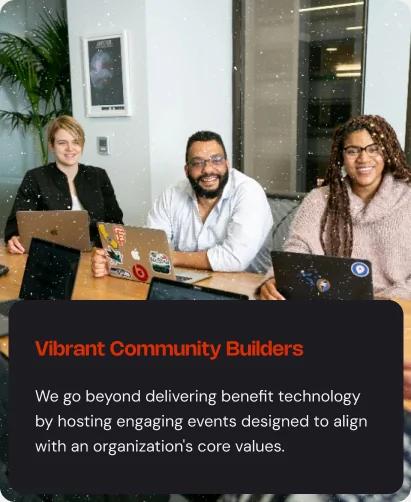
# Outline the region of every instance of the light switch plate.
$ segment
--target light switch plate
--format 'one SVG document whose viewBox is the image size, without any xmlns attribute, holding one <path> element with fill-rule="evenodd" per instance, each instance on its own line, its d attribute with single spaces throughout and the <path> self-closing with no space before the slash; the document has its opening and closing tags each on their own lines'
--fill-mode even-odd
<svg viewBox="0 0 411 502">
<path fill-rule="evenodd" d="M 104 155 L 110 155 L 109 138 L 105 136 L 102 137 L 97 137 L 97 150 L 99 154 Z"/>
</svg>

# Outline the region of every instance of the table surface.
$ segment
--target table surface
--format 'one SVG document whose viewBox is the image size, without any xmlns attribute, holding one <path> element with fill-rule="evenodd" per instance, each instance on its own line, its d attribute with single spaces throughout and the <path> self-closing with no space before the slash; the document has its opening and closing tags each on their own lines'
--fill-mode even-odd
<svg viewBox="0 0 411 502">
<path fill-rule="evenodd" d="M 91 272 L 91 253 L 82 253 L 79 269 L 73 294 L 73 300 L 145 300 L 149 285 L 112 277 L 94 278 Z M 255 290 L 262 280 L 262 275 L 245 273 L 212 273 L 210 277 L 198 283 L 209 287 L 245 294 L 252 297 Z M 6 252 L 4 246 L 0 246 L 0 263 L 8 266 L 10 270 L 6 276 L 0 277 L 0 301 L 18 297 L 21 282 L 27 255 L 11 255 Z M 396 300 L 402 307 L 404 314 L 404 355 L 405 359 L 411 360 L 411 300 Z M 8 354 L 8 340 L 4 337 L 0 342 L 0 351 Z M 411 401 L 406 405 L 411 410 Z"/>
<path fill-rule="evenodd" d="M 77 300 L 143 300 L 147 297 L 148 288 L 147 284 L 112 277 L 94 278 L 91 273 L 91 253 L 82 253 L 78 272 L 72 299 Z M 198 283 L 204 286 L 246 294 L 252 297 L 256 288 L 262 281 L 262 276 L 258 274 L 245 273 L 212 273 L 210 277 Z M 9 274 L 0 278 L 0 300 L 12 299 L 18 297 L 21 282 L 27 255 L 9 255 L 4 248 L 0 246 L 0 263 L 9 266 Z"/>
</svg>

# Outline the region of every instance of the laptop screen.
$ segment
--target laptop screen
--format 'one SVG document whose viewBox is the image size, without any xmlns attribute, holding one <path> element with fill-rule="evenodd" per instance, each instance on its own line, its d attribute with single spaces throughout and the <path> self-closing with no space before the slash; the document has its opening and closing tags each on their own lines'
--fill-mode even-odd
<svg viewBox="0 0 411 502">
<path fill-rule="evenodd" d="M 54 243 L 42 240 L 37 238 L 33 238 L 31 244 L 27 260 L 19 297 L 26 300 L 31 299 L 39 300 L 70 299 L 73 291 L 78 266 L 80 257 L 80 251 Z"/>
<path fill-rule="evenodd" d="M 147 300 L 248 300 L 248 296 L 240 294 L 204 287 L 197 285 L 184 283 L 158 278 L 153 278 L 151 282 Z"/>
</svg>

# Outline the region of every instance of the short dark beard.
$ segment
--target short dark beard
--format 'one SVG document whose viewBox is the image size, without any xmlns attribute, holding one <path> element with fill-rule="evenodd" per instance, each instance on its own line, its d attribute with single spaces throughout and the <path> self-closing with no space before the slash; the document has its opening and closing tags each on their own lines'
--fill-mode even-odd
<svg viewBox="0 0 411 502">
<path fill-rule="evenodd" d="M 229 175 L 228 170 L 222 175 L 217 175 L 219 180 L 219 184 L 217 189 L 213 190 L 209 190 L 205 189 L 200 186 L 198 181 L 200 181 L 201 176 L 197 182 L 189 173 L 187 176 L 192 187 L 198 198 L 199 197 L 203 197 L 208 199 L 212 199 L 220 197 L 228 180 Z"/>
</svg>

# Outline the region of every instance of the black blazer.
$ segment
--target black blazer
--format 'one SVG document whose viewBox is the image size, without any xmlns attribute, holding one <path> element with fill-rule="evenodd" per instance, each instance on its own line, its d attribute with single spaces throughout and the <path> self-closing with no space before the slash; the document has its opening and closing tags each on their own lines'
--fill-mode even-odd
<svg viewBox="0 0 411 502">
<path fill-rule="evenodd" d="M 4 237 L 6 243 L 14 235 L 18 235 L 16 212 L 20 210 L 72 210 L 72 201 L 67 178 L 65 174 L 59 170 L 54 162 L 28 171 L 25 175 L 19 188 L 10 214 L 5 227 Z M 116 223 L 122 223 L 123 214 L 117 202 L 113 188 L 105 169 L 80 164 L 74 183 L 79 200 L 84 208 L 88 211 L 90 218 L 90 232 L 91 240 L 99 246 L 100 242 L 96 225 L 97 221 Z"/>
</svg>

